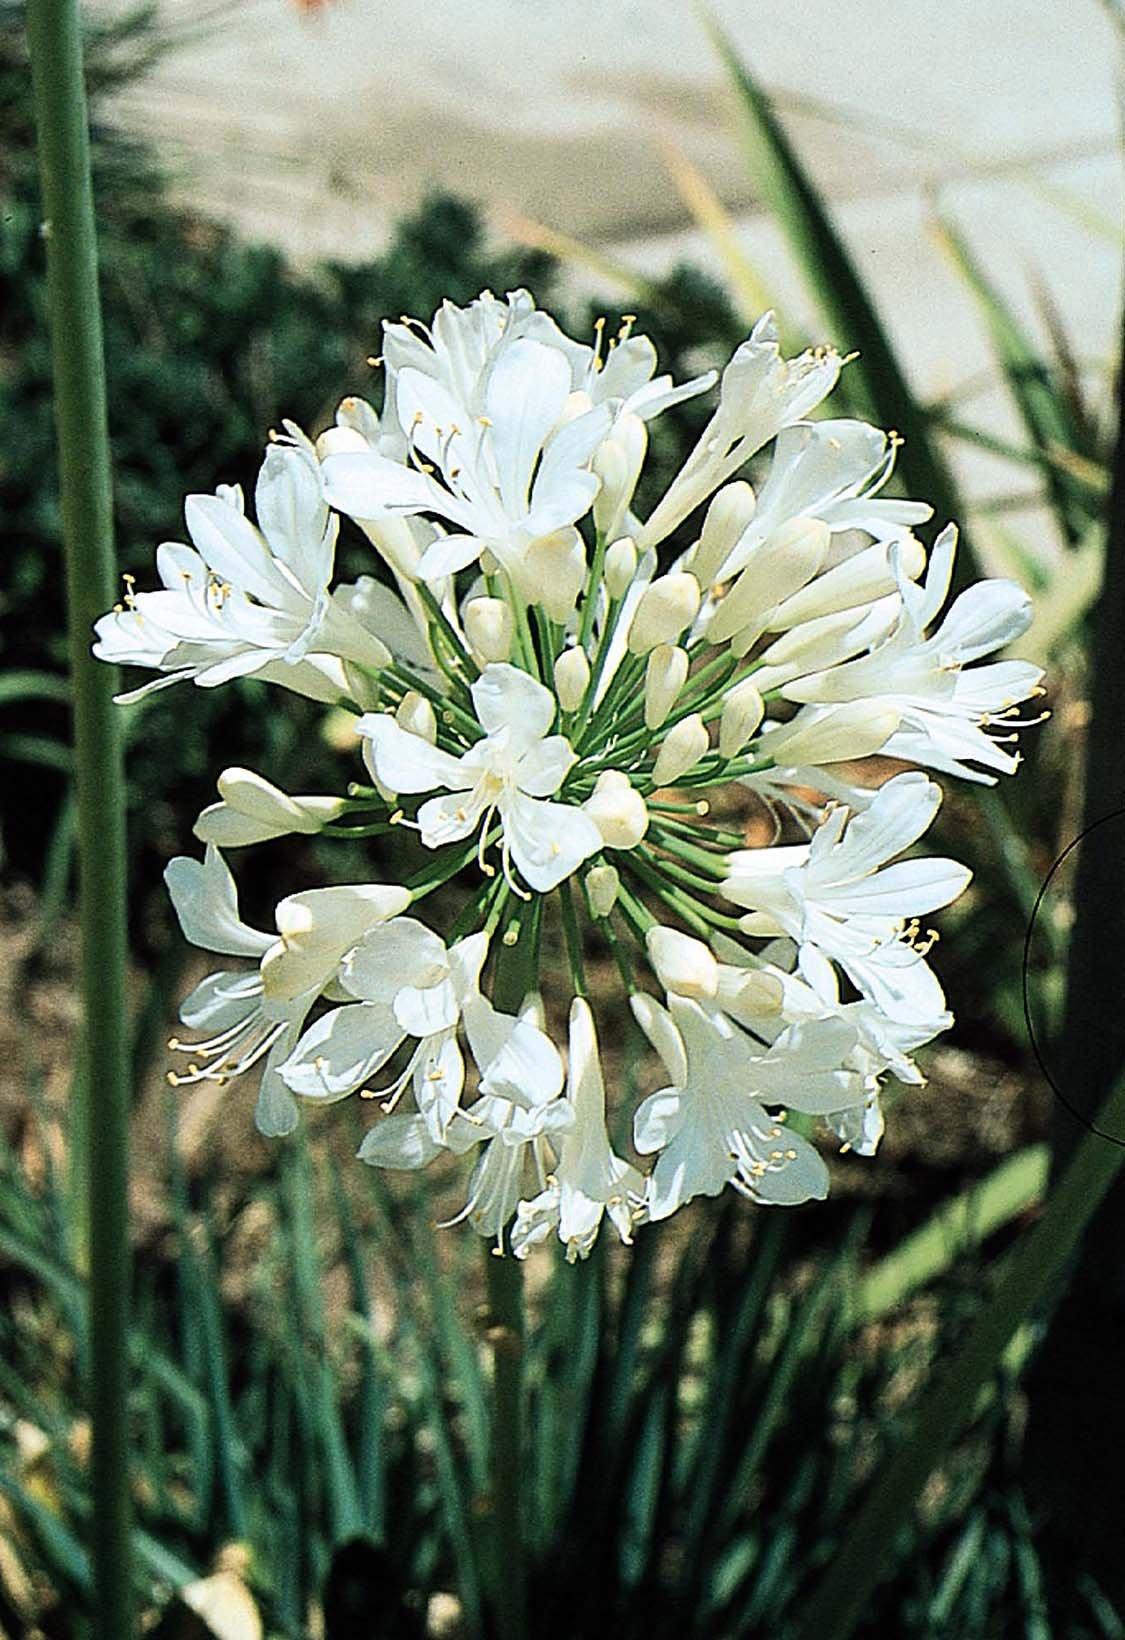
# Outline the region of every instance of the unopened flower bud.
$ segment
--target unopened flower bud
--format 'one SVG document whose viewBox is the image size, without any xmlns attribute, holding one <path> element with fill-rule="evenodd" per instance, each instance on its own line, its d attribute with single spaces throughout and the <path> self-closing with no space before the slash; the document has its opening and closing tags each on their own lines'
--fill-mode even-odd
<svg viewBox="0 0 1125 1640">
<path fill-rule="evenodd" d="M 528 602 L 540 605 L 552 621 L 565 622 L 572 612 L 585 582 L 587 569 L 584 541 L 576 529 L 569 526 L 532 542 L 520 560 L 516 574 L 518 588 Z"/>
<path fill-rule="evenodd" d="M 578 710 L 584 698 L 590 681 L 590 667 L 585 653 L 580 647 L 573 647 L 564 651 L 555 662 L 554 669 L 555 690 L 561 709 L 568 713 Z"/>
<path fill-rule="evenodd" d="M 416 735 L 432 744 L 436 743 L 437 733 L 436 717 L 432 705 L 425 697 L 414 691 L 408 691 L 403 697 L 394 714 L 396 722 L 405 731 Z"/>
<path fill-rule="evenodd" d="M 585 885 L 589 895 L 590 906 L 595 916 L 602 918 L 608 917 L 616 902 L 620 886 L 620 875 L 613 865 L 600 865 L 592 868 L 586 874 Z"/>
<path fill-rule="evenodd" d="M 879 751 L 898 727 L 901 715 L 895 707 L 879 701 L 863 700 L 836 706 L 804 707 L 788 724 L 771 729 L 759 741 L 759 752 L 779 765 L 816 765 L 865 757 Z"/>
<path fill-rule="evenodd" d="M 646 654 L 659 644 L 671 643 L 694 621 L 701 604 L 700 585 L 695 576 L 688 571 L 676 571 L 653 580 L 642 594 L 634 614 L 628 637 L 628 650 L 637 655 Z"/>
<path fill-rule="evenodd" d="M 752 679 L 745 679 L 727 692 L 720 718 L 718 747 L 721 756 L 726 759 L 734 758 L 745 746 L 762 721 L 765 711 L 764 702 Z"/>
<path fill-rule="evenodd" d="M 601 488 L 593 504 L 593 514 L 596 527 L 606 538 L 614 536 L 632 500 L 647 448 L 647 431 L 642 420 L 634 414 L 625 414 L 618 417 L 611 434 L 598 449 L 591 464 L 592 469 L 601 481 Z"/>
<path fill-rule="evenodd" d="M 623 772 L 610 769 L 599 775 L 592 796 L 581 806 L 598 828 L 607 847 L 622 850 L 634 848 L 645 836 L 649 821 L 648 811 L 643 798 Z"/>
<path fill-rule="evenodd" d="M 749 628 L 752 633 L 751 641 L 759 635 L 761 619 L 776 605 L 804 586 L 817 573 L 824 561 L 830 542 L 830 531 L 821 520 L 799 517 L 788 521 L 759 545 L 717 608 L 707 628 L 708 641 L 719 644 Z"/>
<path fill-rule="evenodd" d="M 740 1023 L 752 1027 L 756 1021 L 776 1015 L 780 1012 L 784 995 L 782 983 L 776 976 L 755 970 L 722 965 L 719 970 L 719 982 L 717 999 L 724 1010 Z"/>
<path fill-rule="evenodd" d="M 622 598 L 633 581 L 637 566 L 637 553 L 635 545 L 630 537 L 622 537 L 608 546 L 604 561 L 604 581 L 610 597 L 615 600 Z"/>
<path fill-rule="evenodd" d="M 710 1000 L 717 995 L 719 987 L 719 967 L 709 947 L 700 940 L 674 929 L 658 925 L 648 929 L 645 939 L 649 959 L 665 989 L 695 1000 Z"/>
<path fill-rule="evenodd" d="M 661 726 L 679 695 L 687 678 L 689 666 L 688 656 L 682 648 L 661 643 L 651 651 L 646 668 L 644 718 L 647 729 L 655 730 Z"/>
<path fill-rule="evenodd" d="M 200 814 L 193 829 L 197 839 L 221 847 L 239 847 L 294 833 L 315 834 L 328 822 L 344 812 L 347 804 L 342 799 L 325 796 L 291 797 L 251 770 L 235 767 L 223 771 L 217 783 L 221 801 L 208 807 Z"/>
<path fill-rule="evenodd" d="M 653 771 L 654 782 L 657 787 L 672 785 L 691 769 L 710 748 L 707 729 L 700 715 L 695 713 L 681 720 L 673 726 L 660 747 Z"/>
<path fill-rule="evenodd" d="M 890 544 L 877 541 L 832 568 L 784 600 L 770 613 L 769 630 L 784 630 L 805 621 L 842 610 L 869 604 L 896 589 L 896 580 L 889 560 Z M 926 557 L 924 546 L 912 535 L 907 533 L 896 543 L 903 573 L 911 580 L 916 580 L 924 568 Z"/>
<path fill-rule="evenodd" d="M 322 461 L 330 455 L 345 453 L 366 452 L 369 448 L 368 442 L 361 433 L 352 428 L 343 426 L 334 426 L 325 430 L 316 440 L 315 447 L 318 458 Z"/>
<path fill-rule="evenodd" d="M 740 480 L 727 484 L 716 493 L 707 511 L 701 536 L 691 555 L 690 567 L 702 586 L 709 587 L 721 578 L 723 567 L 737 543 L 753 519 L 756 505 L 756 495 L 749 483 Z"/>
<path fill-rule="evenodd" d="M 514 620 L 510 606 L 500 599 L 489 597 L 476 597 L 467 601 L 462 612 L 464 629 L 475 658 L 481 664 L 506 661 L 510 655 L 514 632 Z"/>
</svg>

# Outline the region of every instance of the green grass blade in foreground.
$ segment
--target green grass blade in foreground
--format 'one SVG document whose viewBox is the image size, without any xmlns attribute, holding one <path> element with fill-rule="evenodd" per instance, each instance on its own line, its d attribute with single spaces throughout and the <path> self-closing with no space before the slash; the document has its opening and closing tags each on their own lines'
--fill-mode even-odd
<svg viewBox="0 0 1125 1640">
<path fill-rule="evenodd" d="M 948 1269 L 970 1246 L 978 1245 L 1042 1197 L 1048 1175 L 1048 1147 L 1039 1143 L 1006 1160 L 986 1178 L 970 1186 L 940 1210 L 863 1276 L 850 1319 L 857 1325 L 885 1314 L 910 1294 Z"/>
<path fill-rule="evenodd" d="M 848 385 L 860 411 L 906 438 L 898 466 L 910 492 L 933 503 L 940 522 L 962 515 L 953 479 L 931 435 L 926 412 L 913 393 L 873 303 L 817 189 L 785 133 L 766 94 L 738 56 L 728 36 L 713 22 L 708 29 L 737 92 L 740 128 L 755 188 L 785 235 L 841 347 L 858 349 L 859 357 L 848 369 Z M 962 561 L 959 579 L 966 579 L 970 566 Z"/>
<path fill-rule="evenodd" d="M 89 1391 L 93 1430 L 91 1542 L 94 1584 L 94 1633 L 104 1640 L 121 1640 L 133 1631 L 126 1418 L 129 1257 L 127 1230 L 128 1150 L 128 1048 L 125 1025 L 126 893 L 122 735 L 114 710 L 115 671 L 90 656 L 91 625 L 113 602 L 115 572 L 103 349 L 81 41 L 76 0 L 29 0 L 27 12 L 44 214 L 49 225 L 46 256 L 65 559 L 80 845 L 84 1053 L 96 1072 L 85 1079 L 87 1098 L 91 1344 Z"/>
<path fill-rule="evenodd" d="M 1076 425 L 1065 396 L 1048 363 L 1024 331 L 1015 315 L 986 277 L 963 238 L 949 222 L 940 218 L 936 226 L 938 241 L 978 305 L 1013 400 L 1038 457 L 1041 470 L 1059 527 L 1069 544 L 1075 545 L 1089 519 L 1089 509 L 1057 458 L 1061 450 L 1087 455 L 1082 429 Z"/>
<path fill-rule="evenodd" d="M 805 1607 L 796 1640 L 845 1640 L 853 1633 L 874 1588 L 891 1567 L 895 1537 L 935 1467 L 970 1416 L 979 1391 L 995 1371 L 1016 1328 L 1048 1294 L 1061 1275 L 1083 1231 L 1125 1162 L 1125 1147 L 1087 1131 L 1048 1203 L 1044 1215 L 1004 1260 L 994 1288 L 960 1349 L 918 1400 L 912 1430 L 886 1462 L 832 1560 L 831 1567 Z M 1096 1125 L 1106 1133 L 1125 1134 L 1125 1079 L 1121 1077 L 1098 1112 Z"/>
</svg>

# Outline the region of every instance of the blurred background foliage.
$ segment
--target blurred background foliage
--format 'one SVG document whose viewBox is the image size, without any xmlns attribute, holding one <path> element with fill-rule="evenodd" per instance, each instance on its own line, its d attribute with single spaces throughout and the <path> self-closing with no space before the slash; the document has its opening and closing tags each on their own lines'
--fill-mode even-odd
<svg viewBox="0 0 1125 1640">
<path fill-rule="evenodd" d="M 650 1228 L 627 1257 L 602 1248 L 585 1268 L 539 1261 L 528 1362 L 535 1634 L 712 1637 L 789 1633 L 922 1382 L 983 1303 L 981 1272 L 1042 1198 L 1047 1110 L 1028 1068 L 1019 959 L 1038 885 L 1077 823 L 1086 623 L 1100 574 L 1110 437 L 1106 409 L 1043 298 L 1050 348 L 1040 348 L 1004 304 L 949 223 L 942 241 L 982 312 L 1022 432 L 1001 447 L 974 425 L 971 398 L 920 405 L 829 216 L 760 89 L 721 36 L 715 42 L 739 92 L 739 141 L 820 302 L 826 333 L 860 349 L 834 403 L 903 432 L 902 485 L 966 524 L 966 571 L 1017 574 L 1037 597 L 1034 655 L 1051 667 L 1053 721 L 1023 740 L 1032 768 L 1004 789 L 949 792 L 940 843 L 976 867 L 974 891 L 946 920 L 943 977 L 951 997 L 973 999 L 954 1045 L 932 1055 L 933 1088 L 899 1102 L 901 1133 L 876 1165 L 840 1162 L 829 1206 L 781 1216 L 697 1204 L 690 1233 Z M 182 957 L 157 885 L 223 766 L 243 762 L 297 790 L 334 789 L 341 761 L 312 703 L 240 682 L 219 692 L 179 687 L 130 709 L 130 821 L 139 1106 L 138 1301 L 134 1327 L 137 1548 L 144 1609 L 164 1640 L 481 1634 L 488 1590 L 478 1537 L 486 1509 L 487 1428 L 473 1239 L 433 1236 L 434 1203 L 346 1165 L 355 1137 L 338 1111 L 306 1141 L 262 1146 L 241 1098 L 210 1139 L 169 1138 L 183 1108 L 155 1090 Z M 526 284 L 574 333 L 625 303 L 676 377 L 723 361 L 770 295 L 705 179 L 671 155 L 675 185 L 720 254 L 724 282 L 684 265 L 658 282 L 526 223 L 519 244 L 494 245 L 465 201 L 431 196 L 376 261 L 304 271 L 173 204 L 159 162 L 104 119 L 105 97 L 174 45 L 149 8 L 90 33 L 88 44 L 121 567 L 148 581 L 154 542 L 180 533 L 183 494 L 227 481 L 252 487 L 266 430 L 286 416 L 317 432 L 345 392 L 369 393 L 381 318 Z M 0 0 L 0 753 L 7 767 L 0 808 L 10 938 L 3 983 L 13 1010 L 45 980 L 66 985 L 73 836 L 60 562 L 42 245 L 21 5 Z M 58 1006 L 47 1066 L 26 1031 L 46 1017 L 34 999 L 12 1034 L 0 1174 L 0 1635 L 80 1634 L 91 1588 L 84 1549 L 82 1240 L 59 1122 L 73 1023 Z M 886 1578 L 859 1631 L 870 1636 L 1122 1636 L 1125 1626 L 1093 1571 L 1060 1546 L 1024 1478 L 1022 1369 L 1036 1338 L 1029 1326 L 887 1554 Z M 957 444 L 989 441 L 1017 473 L 1031 472 L 1066 549 L 1059 569 L 1027 554 L 1001 513 L 963 504 L 950 470 Z M 249 921 L 269 913 L 278 882 L 354 876 L 363 857 L 290 838 L 254 853 L 242 875 Z M 1032 1002 L 1047 1037 L 1061 1007 L 1067 910 L 1061 893 L 1044 908 L 1031 950 Z M 657 423 L 650 483 L 659 487 L 694 439 L 705 410 L 690 402 Z M 566 294 L 561 259 L 595 270 L 607 294 L 587 311 Z M 343 532 L 342 574 L 372 570 L 359 538 Z M 627 1044 L 619 1074 L 632 1076 L 640 1049 Z"/>
</svg>

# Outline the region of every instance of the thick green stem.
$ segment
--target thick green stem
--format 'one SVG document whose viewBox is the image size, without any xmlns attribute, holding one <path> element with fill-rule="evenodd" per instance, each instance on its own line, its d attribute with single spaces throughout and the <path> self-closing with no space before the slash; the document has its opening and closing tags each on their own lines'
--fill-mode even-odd
<svg viewBox="0 0 1125 1640">
<path fill-rule="evenodd" d="M 126 1419 L 127 1317 L 130 1273 L 127 1217 L 129 1088 L 124 996 L 126 954 L 124 796 L 121 723 L 113 705 L 116 672 L 90 656 L 91 625 L 115 600 L 111 487 L 93 205 L 80 32 L 75 0 L 29 0 L 27 14 L 46 233 L 48 289 L 65 558 L 79 824 L 85 1076 L 79 1079 L 87 1135 L 90 1349 L 93 1629 L 99 1640 L 126 1640 L 133 1630 Z"/>
<path fill-rule="evenodd" d="M 524 1446 L 523 1362 L 525 1337 L 522 1264 L 510 1252 L 486 1243 L 485 1256 L 489 1322 L 486 1336 L 492 1348 L 493 1365 L 490 1446 L 490 1519 L 492 1600 L 498 1640 L 525 1640 L 528 1633 L 526 1539 L 523 1504 Z M 517 940 L 510 945 L 498 943 L 492 991 L 493 1004 L 504 1012 L 516 1013 L 528 992 L 537 988 L 541 898 L 537 895 L 526 909 Z"/>
<path fill-rule="evenodd" d="M 912 1430 L 883 1467 L 824 1578 L 804 1610 L 798 1640 L 847 1640 L 867 1608 L 872 1591 L 891 1568 L 894 1539 L 935 1467 L 972 1414 L 978 1393 L 997 1369 L 1001 1356 L 1019 1325 L 1057 1285 L 1087 1224 L 1125 1162 L 1125 1148 L 1094 1133 L 1086 1133 L 1049 1201 L 1043 1217 L 1005 1261 L 1000 1278 L 958 1352 L 919 1401 Z M 1125 1076 L 1119 1080 L 1097 1114 L 1097 1126 L 1107 1133 L 1125 1133 Z"/>
</svg>

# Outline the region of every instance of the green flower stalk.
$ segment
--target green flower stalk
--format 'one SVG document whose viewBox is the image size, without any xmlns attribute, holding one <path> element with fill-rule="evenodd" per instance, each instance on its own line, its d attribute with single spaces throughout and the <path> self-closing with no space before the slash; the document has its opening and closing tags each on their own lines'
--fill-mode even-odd
<svg viewBox="0 0 1125 1640">
<path fill-rule="evenodd" d="M 75 776 L 79 809 L 79 854 L 84 1014 L 84 1075 L 78 1079 L 86 1110 L 76 1129 L 85 1136 L 89 1281 L 93 1601 L 93 1632 L 103 1640 L 121 1640 L 132 1632 L 126 1413 L 129 1262 L 127 1231 L 128 1137 L 128 1070 L 124 1002 L 126 948 L 124 798 L 121 725 L 112 707 L 114 674 L 95 665 L 89 651 L 89 629 L 114 592 L 112 506 L 94 220 L 80 34 L 75 0 L 29 0 L 27 10 L 43 195 L 73 696 Z"/>
</svg>

